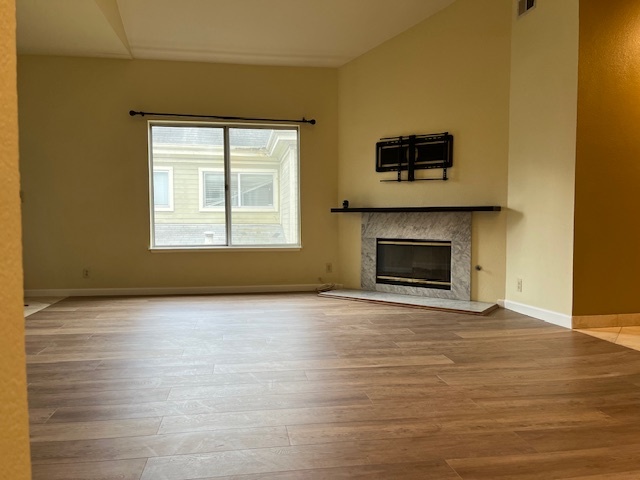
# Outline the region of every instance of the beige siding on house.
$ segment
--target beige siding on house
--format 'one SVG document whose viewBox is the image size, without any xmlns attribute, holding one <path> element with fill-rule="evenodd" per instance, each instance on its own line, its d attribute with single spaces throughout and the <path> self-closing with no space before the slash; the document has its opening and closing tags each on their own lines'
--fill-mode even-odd
<svg viewBox="0 0 640 480">
<path fill-rule="evenodd" d="M 202 169 L 222 171 L 222 158 L 197 159 L 199 160 L 156 157 L 154 163 L 155 167 L 171 167 L 173 171 L 173 211 L 155 211 L 155 223 L 173 224 L 178 223 L 218 223 L 222 224 L 226 221 L 223 207 L 216 211 L 206 210 L 201 209 L 200 177 Z M 235 223 L 251 224 L 272 223 L 280 223 L 280 216 L 278 209 L 279 202 L 277 197 L 273 211 L 263 211 L 249 208 L 234 208 L 232 212 Z M 270 159 L 269 162 L 252 160 L 236 164 L 237 171 L 258 172 L 275 172 L 276 186 L 279 176 L 278 172 L 279 166 L 278 162 Z"/>
</svg>

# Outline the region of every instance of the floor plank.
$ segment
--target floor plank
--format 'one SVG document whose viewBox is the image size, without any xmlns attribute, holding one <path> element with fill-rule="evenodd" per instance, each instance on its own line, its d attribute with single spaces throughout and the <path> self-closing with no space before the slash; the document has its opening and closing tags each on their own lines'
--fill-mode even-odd
<svg viewBox="0 0 640 480">
<path fill-rule="evenodd" d="M 276 472 L 218 477 L 209 477 L 203 480 L 258 480 L 360 480 L 383 479 L 424 480 L 460 480 L 459 476 L 442 460 L 434 460 L 429 462 L 374 465 L 368 465 L 332 468 L 322 468 L 281 472 Z"/>
<path fill-rule="evenodd" d="M 33 465 L 32 470 L 32 480 L 139 480 L 146 465 L 146 459 L 138 459 L 134 460 L 101 462 L 79 463 L 60 465 Z"/>
<path fill-rule="evenodd" d="M 162 419 L 158 417 L 152 418 L 104 421 L 89 421 L 85 422 L 61 423 L 31 424 L 31 443 L 45 441 L 60 441 L 84 439 L 113 438 L 128 436 L 142 435 L 149 435 L 157 433 L 160 423 Z"/>
<path fill-rule="evenodd" d="M 64 441 L 60 440 L 34 443 L 32 447 L 32 463 L 71 463 L 79 461 L 107 461 L 198 453 L 207 453 L 231 450 L 240 450 L 291 445 L 285 426 L 247 429 L 232 429 L 213 432 L 209 431 L 203 432 L 162 435 L 151 435 L 127 437 Z"/>
</svg>

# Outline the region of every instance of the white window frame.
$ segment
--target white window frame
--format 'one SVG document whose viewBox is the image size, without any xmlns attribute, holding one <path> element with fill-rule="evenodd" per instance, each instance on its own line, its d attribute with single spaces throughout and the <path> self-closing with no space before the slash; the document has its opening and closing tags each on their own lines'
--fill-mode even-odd
<svg viewBox="0 0 640 480">
<path fill-rule="evenodd" d="M 155 187 L 154 182 L 153 175 L 149 176 L 151 177 L 150 181 L 151 185 L 150 192 L 151 190 L 151 201 L 154 206 L 154 210 L 157 212 L 174 212 L 174 191 L 173 184 L 174 186 L 173 175 L 173 167 L 169 166 L 164 166 L 161 165 L 153 167 L 153 173 L 160 172 L 168 172 L 168 192 L 169 206 L 161 206 L 159 207 L 155 205 L 155 198 L 154 193 Z"/>
<path fill-rule="evenodd" d="M 279 204 L 278 171 L 274 169 L 265 169 L 237 168 L 229 175 L 256 174 L 270 174 L 273 179 L 273 205 L 261 207 L 259 206 L 246 206 L 240 205 L 231 207 L 233 212 L 277 212 Z M 204 188 L 204 175 L 207 173 L 213 173 L 224 174 L 223 169 L 217 168 L 202 167 L 198 168 L 199 194 L 199 212 L 217 212 L 224 211 L 225 206 L 208 207 L 204 205 L 205 201 Z M 240 201 L 240 190 L 239 193 L 239 203 Z"/>
<path fill-rule="evenodd" d="M 153 175 L 149 174 L 150 236 L 149 250 L 153 252 L 187 252 L 200 251 L 204 252 L 217 250 L 238 251 L 299 251 L 302 247 L 302 239 L 301 202 L 302 190 L 300 174 L 301 165 L 300 150 L 300 130 L 299 125 L 291 124 L 257 124 L 205 122 L 186 121 L 182 122 L 170 121 L 149 120 L 147 126 L 149 148 L 148 152 L 149 172 L 164 166 L 154 164 L 152 128 L 156 126 L 177 127 L 207 127 L 224 129 L 225 150 L 224 155 L 225 170 L 213 167 L 203 169 L 225 173 L 225 184 L 229 184 L 229 129 L 235 128 L 281 130 L 295 131 L 295 139 L 297 155 L 296 176 L 297 183 L 293 189 L 296 193 L 296 199 L 294 208 L 296 213 L 297 239 L 296 243 L 276 244 L 269 243 L 263 244 L 232 244 L 230 229 L 232 212 L 247 212 L 251 211 L 262 212 L 271 210 L 278 213 L 280 205 L 280 173 L 278 169 L 247 169 L 247 173 L 275 173 L 274 180 L 274 206 L 262 208 L 248 207 L 244 209 L 217 207 L 208 207 L 213 211 L 219 210 L 225 212 L 227 228 L 227 243 L 223 245 L 215 245 L 209 246 L 205 244 L 193 246 L 187 245 L 181 245 L 159 246 L 155 244 L 155 211 L 163 211 L 154 209 L 153 182 Z M 199 207 L 203 205 L 201 188 L 202 190 L 203 182 L 199 173 Z M 173 208 L 173 178 L 172 173 L 170 178 L 172 206 Z M 225 192 L 225 198 L 230 199 L 230 192 Z"/>
</svg>

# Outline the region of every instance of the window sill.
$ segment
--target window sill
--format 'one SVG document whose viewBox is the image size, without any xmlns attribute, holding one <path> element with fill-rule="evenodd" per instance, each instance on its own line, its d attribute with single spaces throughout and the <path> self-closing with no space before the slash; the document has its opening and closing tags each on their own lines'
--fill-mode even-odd
<svg viewBox="0 0 640 480">
<path fill-rule="evenodd" d="M 257 245 L 255 246 L 234 246 L 230 247 L 226 246 L 215 246 L 207 247 L 203 246 L 187 247 L 149 247 L 149 251 L 152 253 L 182 253 L 205 252 L 286 252 L 294 252 L 299 251 L 303 248 L 300 246 L 265 246 Z"/>
</svg>

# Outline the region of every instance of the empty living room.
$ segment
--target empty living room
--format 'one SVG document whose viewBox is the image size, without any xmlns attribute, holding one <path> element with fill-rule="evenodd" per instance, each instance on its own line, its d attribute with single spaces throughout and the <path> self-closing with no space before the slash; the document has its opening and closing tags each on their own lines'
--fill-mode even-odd
<svg viewBox="0 0 640 480">
<path fill-rule="evenodd" d="M 634 0 L 225 0 L 0 0 L 0 119 L 0 362 L 0 476 L 1 480 L 602 479 L 640 479 L 640 388 L 639 201 L 640 5 Z"/>
</svg>

